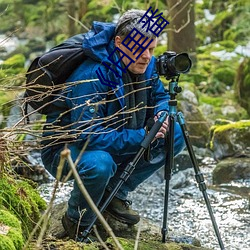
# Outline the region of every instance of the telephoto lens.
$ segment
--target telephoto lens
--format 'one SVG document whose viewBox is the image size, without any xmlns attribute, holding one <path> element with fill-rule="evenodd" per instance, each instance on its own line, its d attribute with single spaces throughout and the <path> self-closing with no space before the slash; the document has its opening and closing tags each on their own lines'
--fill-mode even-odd
<svg viewBox="0 0 250 250">
<path fill-rule="evenodd" d="M 170 79 L 178 76 L 182 73 L 188 73 L 191 68 L 192 64 L 192 62 L 188 54 L 184 53 L 176 54 L 176 52 L 170 51 L 168 51 L 158 57 L 156 62 L 156 66 L 158 74 L 166 77 L 166 79 Z"/>
</svg>

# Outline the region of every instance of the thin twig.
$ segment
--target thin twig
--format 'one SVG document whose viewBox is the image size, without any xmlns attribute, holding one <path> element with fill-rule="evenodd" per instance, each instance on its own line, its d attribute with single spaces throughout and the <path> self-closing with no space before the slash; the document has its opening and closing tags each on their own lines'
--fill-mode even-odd
<svg viewBox="0 0 250 250">
<path fill-rule="evenodd" d="M 43 237 L 45 233 L 49 219 L 51 215 L 51 212 L 53 204 L 55 199 L 55 195 L 59 184 L 59 182 L 62 172 L 63 167 L 66 159 L 62 157 L 61 156 L 60 161 L 57 170 L 56 180 L 52 195 L 50 201 L 46 210 L 39 220 L 35 227 L 29 236 L 29 237 L 24 247 L 23 246 L 23 250 L 28 249 L 29 244 L 36 232 L 42 223 L 43 223 L 40 234 L 37 241 L 37 247 L 40 247 L 42 242 Z"/>
<path fill-rule="evenodd" d="M 72 16 L 68 14 L 68 17 L 73 20 L 77 23 L 81 25 L 79 26 L 81 26 L 85 29 L 87 30 L 85 31 L 89 31 L 89 28 L 86 26 L 81 22 Z"/>
<path fill-rule="evenodd" d="M 96 206 L 85 187 L 76 169 L 73 161 L 71 157 L 71 154 L 69 149 L 64 149 L 61 153 L 61 157 L 67 159 L 70 167 L 72 170 L 74 178 L 77 183 L 80 190 L 84 196 L 90 207 L 94 213 L 95 213 L 107 232 L 113 239 L 115 244 L 118 248 L 120 250 L 124 250 L 122 246 L 120 244 L 118 240 L 114 234 L 111 228 L 106 221 Z"/>
<path fill-rule="evenodd" d="M 109 250 L 108 246 L 107 246 L 100 236 L 96 227 L 96 225 L 94 225 L 93 228 L 95 234 L 97 238 L 101 244 L 104 248 L 104 249 Z"/>
<path fill-rule="evenodd" d="M 139 223 L 136 237 L 135 241 L 134 250 L 137 250 L 138 249 L 139 241 L 140 234 L 141 230 L 142 221 L 140 219 Z"/>
</svg>

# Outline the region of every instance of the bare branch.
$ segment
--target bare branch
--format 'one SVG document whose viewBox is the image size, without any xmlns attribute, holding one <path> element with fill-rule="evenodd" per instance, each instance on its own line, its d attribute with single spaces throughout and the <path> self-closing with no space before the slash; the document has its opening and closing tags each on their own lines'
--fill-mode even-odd
<svg viewBox="0 0 250 250">
<path fill-rule="evenodd" d="M 72 16 L 70 15 L 68 15 L 69 18 L 73 20 L 77 23 L 81 25 L 79 26 L 81 26 L 87 31 L 91 30 L 81 22 Z"/>
<path fill-rule="evenodd" d="M 191 8 L 189 8 L 189 10 L 187 12 L 187 18 L 188 18 L 187 22 L 178 29 L 174 29 L 170 28 L 165 29 L 165 31 L 174 31 L 175 33 L 179 33 L 186 27 L 187 27 L 190 22 L 190 16 Z"/>
<path fill-rule="evenodd" d="M 190 16 L 191 8 L 190 6 L 187 12 L 187 22 L 178 29 L 168 28 L 164 29 L 164 32 L 172 31 L 176 33 L 178 33 L 182 31 L 190 22 Z M 186 7 L 191 4 L 193 0 L 188 0 L 178 12 L 172 17 L 171 16 L 171 21 L 172 23 L 174 19 L 177 18 L 180 13 L 185 9 L 186 9 Z M 181 4 L 183 0 L 179 0 L 176 4 L 173 5 L 169 11 L 169 12 L 168 16 L 179 4 Z"/>
<path fill-rule="evenodd" d="M 106 221 L 98 209 L 90 196 L 87 191 L 83 183 L 80 178 L 79 174 L 78 174 L 72 159 L 71 157 L 70 150 L 68 149 L 66 149 L 61 152 L 61 157 L 67 159 L 68 162 L 71 169 L 73 173 L 74 178 L 77 183 L 80 190 L 81 191 L 92 210 L 93 210 L 104 227 L 105 229 L 113 239 L 118 249 L 123 250 L 123 248 L 120 244 L 113 232 L 111 228 Z"/>
</svg>

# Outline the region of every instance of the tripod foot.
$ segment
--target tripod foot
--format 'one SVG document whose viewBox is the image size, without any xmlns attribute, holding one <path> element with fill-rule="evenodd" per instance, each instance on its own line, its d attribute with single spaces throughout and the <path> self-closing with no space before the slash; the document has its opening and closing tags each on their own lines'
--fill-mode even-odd
<svg viewBox="0 0 250 250">
<path fill-rule="evenodd" d="M 166 228 L 162 228 L 162 232 L 161 230 L 162 234 L 162 242 L 165 243 L 166 242 L 166 238 L 168 231 L 168 229 Z"/>
</svg>

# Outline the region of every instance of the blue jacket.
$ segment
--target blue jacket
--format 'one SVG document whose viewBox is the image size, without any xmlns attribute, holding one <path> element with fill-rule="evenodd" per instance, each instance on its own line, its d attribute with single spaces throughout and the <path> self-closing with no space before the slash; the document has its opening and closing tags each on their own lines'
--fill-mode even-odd
<svg viewBox="0 0 250 250">
<path fill-rule="evenodd" d="M 86 33 L 83 43 L 83 47 L 88 58 L 74 71 L 67 81 L 69 86 L 63 91 L 64 101 L 57 101 L 53 110 L 47 117 L 47 123 L 52 123 L 56 126 L 64 127 L 63 134 L 67 133 L 67 136 L 81 147 L 82 147 L 88 138 L 88 150 L 103 150 L 115 155 L 121 155 L 134 153 L 140 148 L 140 144 L 145 136 L 145 132 L 144 128 L 135 129 L 126 129 L 124 126 L 124 112 L 125 106 L 123 82 L 121 78 L 117 78 L 113 72 L 101 63 L 105 62 L 115 69 L 122 75 L 119 69 L 107 59 L 115 48 L 114 43 L 114 37 L 115 25 L 107 23 L 94 22 L 92 30 Z M 168 104 L 169 96 L 165 91 L 162 82 L 160 81 L 155 68 L 155 58 L 153 57 L 145 73 L 145 79 L 148 79 L 146 84 L 149 88 L 147 92 L 148 101 L 147 105 L 153 108 L 152 116 L 156 114 L 160 111 L 164 110 L 168 111 Z M 118 83 L 117 86 L 112 88 L 102 84 L 99 80 L 96 73 L 98 66 L 108 79 Z M 62 114 L 61 107 L 66 106 L 69 111 Z M 78 82 L 78 81 L 88 80 L 84 82 Z M 44 133 L 47 135 L 53 133 Z"/>
</svg>

